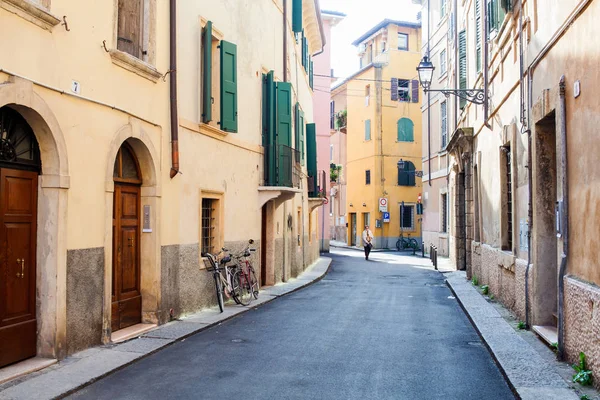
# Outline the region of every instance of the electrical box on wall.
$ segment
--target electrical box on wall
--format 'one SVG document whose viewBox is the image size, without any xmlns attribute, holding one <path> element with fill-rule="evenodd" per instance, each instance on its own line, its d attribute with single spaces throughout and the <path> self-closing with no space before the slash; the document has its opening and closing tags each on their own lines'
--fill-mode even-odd
<svg viewBox="0 0 600 400">
<path fill-rule="evenodd" d="M 382 226 L 382 220 L 380 219 L 376 219 L 376 226 L 374 227 L 379 228 L 383 227 Z"/>
</svg>

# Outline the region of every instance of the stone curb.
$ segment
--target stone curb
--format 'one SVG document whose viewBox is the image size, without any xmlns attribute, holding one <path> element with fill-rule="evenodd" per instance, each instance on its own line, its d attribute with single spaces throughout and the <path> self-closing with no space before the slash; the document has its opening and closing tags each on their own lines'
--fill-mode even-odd
<svg viewBox="0 0 600 400">
<path fill-rule="evenodd" d="M 537 399 L 554 400 L 575 400 L 580 399 L 567 385 L 560 375 L 524 340 L 515 331 L 494 308 L 483 297 L 467 279 L 464 270 L 445 274 L 447 284 L 488 349 L 513 392 L 518 399 L 529 400 Z"/>
<path fill-rule="evenodd" d="M 58 364 L 58 368 L 44 372 L 40 370 L 39 375 L 23 381 L 0 392 L 0 400 L 32 399 L 62 399 L 101 379 L 114 373 L 136 362 L 189 337 L 270 302 L 276 299 L 300 290 L 321 280 L 330 270 L 332 259 L 327 257 L 321 257 L 300 275 L 291 281 L 271 287 L 261 291 L 261 296 L 271 296 L 258 300 L 246 307 L 227 307 L 222 314 L 213 310 L 205 310 L 187 317 L 158 327 L 137 337 L 124 342 L 112 345 L 107 345 L 89 349 L 69 357 Z M 99 373 L 88 371 L 88 376 L 81 376 L 79 382 L 74 382 L 73 375 L 77 370 L 78 360 L 93 364 L 101 364 Z M 63 383 L 64 389 L 56 388 L 53 393 L 49 386 L 53 383 L 59 382 L 66 377 L 67 383 Z M 161 330 L 172 331 L 176 327 L 182 327 L 185 333 L 181 334 L 160 334 Z M 92 354 L 78 359 L 77 354 L 90 353 Z M 108 361 L 98 360 L 103 356 L 108 356 Z M 211 322 L 200 322 L 207 319 Z"/>
</svg>

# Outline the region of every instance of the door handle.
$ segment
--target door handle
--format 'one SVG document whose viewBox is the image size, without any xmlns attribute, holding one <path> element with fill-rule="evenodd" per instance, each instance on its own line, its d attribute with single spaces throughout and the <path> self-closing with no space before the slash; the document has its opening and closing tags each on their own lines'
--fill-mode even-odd
<svg viewBox="0 0 600 400">
<path fill-rule="evenodd" d="M 136 240 L 132 237 L 128 238 L 129 243 L 128 247 L 134 247 L 134 242 L 135 244 L 134 240 Z"/>
<path fill-rule="evenodd" d="M 23 259 L 17 259 L 17 263 L 20 264 L 21 268 L 21 271 L 16 273 L 17 278 L 24 278 L 24 264 L 25 260 Z"/>
</svg>

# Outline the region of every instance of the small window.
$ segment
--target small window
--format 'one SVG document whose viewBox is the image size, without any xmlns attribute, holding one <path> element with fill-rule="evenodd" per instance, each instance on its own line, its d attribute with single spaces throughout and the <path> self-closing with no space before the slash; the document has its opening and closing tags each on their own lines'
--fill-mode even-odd
<svg viewBox="0 0 600 400">
<path fill-rule="evenodd" d="M 410 102 L 410 80 L 400 79 L 398 79 L 398 100 L 402 102 Z"/>
<path fill-rule="evenodd" d="M 413 163 L 409 161 L 403 161 L 403 168 L 398 164 L 398 186 L 415 186 L 416 181 L 415 176 L 415 167 Z"/>
<path fill-rule="evenodd" d="M 447 71 L 447 56 L 446 49 L 442 49 L 440 53 L 440 77 L 444 75 Z"/>
<path fill-rule="evenodd" d="M 408 51 L 408 34 L 402 33 L 398 33 L 398 50 Z"/>
<path fill-rule="evenodd" d="M 371 139 L 371 120 L 369 119 L 365 121 L 365 141 L 370 141 Z"/>
<path fill-rule="evenodd" d="M 330 162 L 333 162 L 334 154 L 334 145 L 330 145 Z"/>
<path fill-rule="evenodd" d="M 335 129 L 335 101 L 331 101 L 330 104 L 330 128 L 331 130 Z"/>
<path fill-rule="evenodd" d="M 370 218 L 370 213 L 363 213 L 363 216 L 364 226 L 368 226 L 371 227 Z"/>
<path fill-rule="evenodd" d="M 445 0 L 440 0 L 440 19 L 441 19 L 446 15 L 447 11 L 447 1 Z"/>
<path fill-rule="evenodd" d="M 401 225 L 402 229 L 410 230 L 414 230 L 414 205 L 407 205 L 405 204 L 400 206 Z"/>
<path fill-rule="evenodd" d="M 144 19 L 144 0 L 118 0 L 118 17 L 117 40 L 117 49 L 140 59 L 147 54 L 147 49 L 144 48 L 143 41 L 144 26 L 146 21 Z"/>
<path fill-rule="evenodd" d="M 301 208 L 298 208 L 297 213 L 297 222 L 296 226 L 297 232 L 297 245 L 300 246 L 302 245 L 301 231 L 302 223 L 302 212 Z"/>
<path fill-rule="evenodd" d="M 366 85 L 365 90 L 365 106 L 369 106 L 370 100 L 370 85 Z"/>
<path fill-rule="evenodd" d="M 445 100 L 440 104 L 441 122 L 441 148 L 444 150 L 447 144 L 448 129 L 447 120 L 447 101 Z"/>
<path fill-rule="evenodd" d="M 503 201 L 503 220 L 505 229 L 502 236 L 503 240 L 503 250 L 512 251 L 513 249 L 513 199 L 512 176 L 511 157 L 512 159 L 511 148 L 509 145 L 500 148 L 502 153 L 501 158 L 503 165 L 501 170 L 503 173 L 502 180 L 506 190 Z"/>
<path fill-rule="evenodd" d="M 217 200 L 212 199 L 208 199 L 204 198 L 202 201 L 202 219 L 201 223 L 202 247 L 202 253 L 208 253 L 215 254 L 215 244 L 216 240 L 215 235 L 215 218 L 216 214 L 214 206 Z"/>
<path fill-rule="evenodd" d="M 397 123 L 397 142 L 414 142 L 414 123 L 408 118 L 401 118 Z"/>
<path fill-rule="evenodd" d="M 371 181 L 371 172 L 370 170 L 366 170 L 365 175 L 365 179 L 366 185 L 370 185 Z"/>
<path fill-rule="evenodd" d="M 441 217 L 441 232 L 443 233 L 447 233 L 447 221 L 448 223 L 447 216 L 448 205 L 447 200 L 447 194 L 445 193 L 441 195 L 440 213 Z"/>
</svg>

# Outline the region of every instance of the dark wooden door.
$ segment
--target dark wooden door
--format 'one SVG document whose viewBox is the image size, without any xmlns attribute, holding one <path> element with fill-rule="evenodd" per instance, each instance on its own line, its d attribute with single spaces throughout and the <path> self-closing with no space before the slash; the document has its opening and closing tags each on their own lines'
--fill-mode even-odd
<svg viewBox="0 0 600 400">
<path fill-rule="evenodd" d="M 8 169 L 0 169 L 0 367 L 31 357 L 36 356 L 36 238 L 37 204 L 37 187 L 38 173 L 34 172 Z"/>
<path fill-rule="evenodd" d="M 261 286 L 266 286 L 267 282 L 266 248 L 267 246 L 267 219 L 268 205 L 266 204 L 262 206 L 261 219 L 261 251 L 261 269 L 260 273 L 261 279 Z"/>
<path fill-rule="evenodd" d="M 112 317 L 111 324 L 112 332 L 141 322 L 141 316 L 142 300 L 140 288 L 140 185 L 123 184 L 115 182 L 113 218 L 113 270 L 112 293 Z"/>
</svg>

